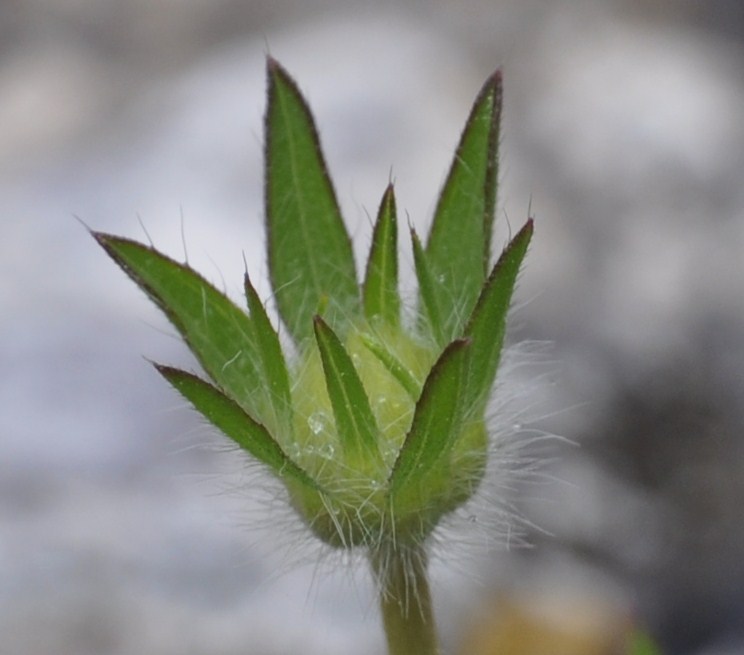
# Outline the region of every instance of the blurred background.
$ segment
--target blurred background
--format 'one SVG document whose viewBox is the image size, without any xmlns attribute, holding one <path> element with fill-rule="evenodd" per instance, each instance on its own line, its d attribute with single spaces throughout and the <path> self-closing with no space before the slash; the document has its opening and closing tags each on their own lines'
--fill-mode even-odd
<svg viewBox="0 0 744 655">
<path fill-rule="evenodd" d="M 318 569 L 294 522 L 267 519 L 273 491 L 166 387 L 142 356 L 193 368 L 193 362 L 159 313 L 102 253 L 81 225 L 145 240 L 190 263 L 239 301 L 244 254 L 252 276 L 268 294 L 263 246 L 261 152 L 265 53 L 276 56 L 298 80 L 316 115 L 337 191 L 360 253 L 368 248 L 370 220 L 390 175 L 397 181 L 399 211 L 424 232 L 464 120 L 481 83 L 496 66 L 503 66 L 506 86 L 497 246 L 533 212 L 537 231 L 519 289 L 511 340 L 550 343 L 512 373 L 533 426 L 566 438 L 547 444 L 543 481 L 505 497 L 519 511 L 530 548 L 517 548 L 496 533 L 463 556 L 454 548 L 433 564 L 440 629 L 449 654 L 619 654 L 622 632 L 643 625 L 674 655 L 744 654 L 744 121 L 744 5 L 738 0 L 486 0 L 373 2 L 330 0 L 2 0 L 0 13 L 0 652 L 12 655 L 253 655 L 382 653 L 384 647 L 369 578 L 333 560 Z"/>
</svg>

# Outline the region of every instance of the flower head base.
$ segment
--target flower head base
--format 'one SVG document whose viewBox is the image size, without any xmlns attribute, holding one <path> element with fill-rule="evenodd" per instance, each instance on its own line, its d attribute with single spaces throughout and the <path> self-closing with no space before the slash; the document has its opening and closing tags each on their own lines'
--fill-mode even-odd
<svg viewBox="0 0 744 655">
<path fill-rule="evenodd" d="M 499 363 L 508 310 L 517 275 L 533 232 L 530 219 L 490 268 L 491 231 L 494 212 L 502 80 L 498 72 L 488 79 L 473 106 L 438 203 L 430 234 L 425 245 L 411 232 L 419 294 L 415 317 L 408 322 L 403 315 L 398 291 L 397 222 L 393 187 L 388 185 L 379 208 L 363 282 L 358 283 L 351 245 L 324 162 L 312 116 L 295 83 L 275 61 L 268 60 L 269 98 L 266 119 L 266 210 L 270 275 L 280 318 L 297 347 L 294 360 L 286 359 L 278 334 L 247 275 L 245 281 L 248 314 L 190 268 L 134 241 L 98 233 L 93 235 L 120 266 L 162 308 L 196 356 L 211 382 L 172 367 L 156 365 L 161 374 L 207 419 L 283 481 L 293 507 L 320 540 L 337 547 L 368 547 L 376 558 L 393 548 L 420 547 L 443 517 L 467 501 L 476 490 L 487 466 L 488 438 L 484 415 Z"/>
<path fill-rule="evenodd" d="M 308 491 L 304 485 L 289 485 L 292 500 L 317 536 L 334 545 L 381 547 L 388 540 L 420 542 L 436 525 L 440 517 L 469 498 L 483 475 L 486 453 L 486 434 L 482 418 L 468 418 L 455 425 L 446 403 L 435 409 L 416 409 L 419 397 L 426 405 L 436 401 L 446 387 L 452 394 L 469 345 L 464 339 L 454 342 L 446 359 L 430 374 L 433 351 L 413 341 L 403 330 L 384 330 L 386 338 L 371 328 L 352 328 L 344 346 L 336 342 L 338 358 L 348 353 L 346 373 L 341 373 L 343 362 L 338 367 L 339 383 L 351 388 L 340 409 L 333 404 L 329 379 L 337 375 L 328 342 L 336 338 L 321 318 L 315 318 L 319 346 L 308 353 L 296 385 L 298 402 L 295 430 L 297 461 L 327 492 Z M 436 450 L 435 439 L 452 438 L 455 443 L 440 463 L 406 438 L 413 429 L 432 441 L 430 451 Z M 381 348 L 384 342 L 388 358 L 394 349 L 398 367 L 410 372 L 409 391 L 372 351 Z M 347 400 L 357 385 L 359 392 L 357 400 Z M 341 382 L 343 374 L 358 382 Z M 339 432 L 338 425 L 346 425 L 346 432 Z M 357 443 L 350 441 L 349 434 L 359 438 Z M 426 397 L 421 393 L 426 384 Z"/>
</svg>

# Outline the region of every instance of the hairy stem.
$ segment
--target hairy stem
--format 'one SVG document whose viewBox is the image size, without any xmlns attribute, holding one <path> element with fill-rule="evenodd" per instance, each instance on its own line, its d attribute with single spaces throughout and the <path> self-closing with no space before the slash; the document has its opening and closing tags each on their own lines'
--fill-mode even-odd
<svg viewBox="0 0 744 655">
<path fill-rule="evenodd" d="M 422 547 L 408 548 L 392 547 L 372 556 L 371 563 L 379 584 L 381 612 L 388 645 L 389 655 L 439 655 L 439 650 L 427 573 L 427 557 Z"/>
</svg>

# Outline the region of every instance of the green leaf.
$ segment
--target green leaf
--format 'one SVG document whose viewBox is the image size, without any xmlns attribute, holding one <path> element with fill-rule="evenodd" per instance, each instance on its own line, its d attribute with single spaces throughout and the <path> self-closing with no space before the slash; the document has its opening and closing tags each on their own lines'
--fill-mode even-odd
<svg viewBox="0 0 744 655">
<path fill-rule="evenodd" d="M 246 272 L 244 279 L 244 286 L 262 372 L 267 387 L 266 391 L 280 425 L 290 435 L 292 427 L 292 407 L 291 394 L 288 374 L 278 335 L 271 323 L 264 307 Z"/>
<path fill-rule="evenodd" d="M 360 338 L 362 343 L 387 369 L 405 390 L 413 401 L 417 400 L 420 394 L 421 389 L 419 383 L 407 367 L 392 353 L 381 342 L 367 334 L 361 333 Z"/>
<path fill-rule="evenodd" d="M 389 487 L 394 494 L 401 491 L 404 487 L 420 483 L 433 471 L 440 460 L 447 456 L 459 435 L 463 417 L 463 390 L 467 382 L 468 356 L 470 348 L 470 340 L 460 339 L 449 344 L 433 367 L 425 383 L 414 413 L 412 424 L 390 475 Z"/>
<path fill-rule="evenodd" d="M 169 258 L 152 248 L 130 240 L 100 233 L 93 233 L 94 237 L 116 262 L 148 295 L 164 312 L 180 333 L 209 376 L 246 411 L 262 418 L 265 408 L 259 405 L 264 383 L 259 374 L 256 364 L 257 357 L 252 322 L 246 313 L 192 269 Z"/>
<path fill-rule="evenodd" d="M 463 335 L 472 339 L 472 359 L 468 392 L 468 403 L 474 403 L 485 401 L 495 378 L 500 360 L 506 329 L 506 320 L 518 273 L 533 234 L 533 222 L 531 218 L 506 247 L 493 269 L 476 304 Z"/>
<path fill-rule="evenodd" d="M 379 315 L 391 325 L 397 325 L 400 318 L 400 300 L 398 290 L 397 223 L 395 199 L 393 185 L 389 184 L 381 202 L 373 234 L 363 291 L 365 315 L 370 320 Z"/>
<path fill-rule="evenodd" d="M 265 121 L 265 142 L 266 175 L 265 192 L 269 269 L 279 311 L 290 332 L 298 342 L 312 335 L 312 318 L 324 302 L 329 302 L 324 316 L 330 325 L 343 334 L 347 318 L 359 311 L 359 292 L 351 243 L 344 224 L 323 156 L 313 118 L 296 84 L 276 61 L 268 58 L 268 106 Z"/>
<path fill-rule="evenodd" d="M 366 460 L 378 464 L 382 461 L 377 442 L 378 429 L 365 391 L 351 358 L 334 332 L 321 318 L 316 316 L 314 321 L 315 335 L 320 354 L 328 392 L 336 423 L 336 430 L 347 458 L 354 464 L 360 464 Z"/>
<path fill-rule="evenodd" d="M 474 104 L 458 145 L 451 168 L 439 198 L 426 248 L 433 275 L 438 282 L 434 288 L 441 306 L 455 305 L 455 311 L 448 313 L 444 334 L 446 341 L 458 335 L 477 298 L 487 273 L 490 256 L 490 246 L 497 182 L 497 157 L 502 94 L 502 75 L 497 71 L 485 83 Z"/>
<path fill-rule="evenodd" d="M 437 288 L 440 283 L 435 277 L 425 252 L 415 231 L 411 228 L 411 234 L 414 262 L 418 283 L 420 306 L 419 311 L 436 343 L 443 345 L 446 341 L 444 330 L 444 318 L 447 314 L 442 305 L 443 300 L 438 292 Z"/>
<path fill-rule="evenodd" d="M 269 467 L 279 478 L 288 477 L 316 490 L 320 487 L 312 478 L 288 457 L 262 424 L 257 422 L 232 400 L 223 394 L 215 387 L 194 375 L 172 367 L 155 364 L 156 368 L 178 392 L 182 394 L 202 415 L 224 434 L 262 463 Z"/>
</svg>

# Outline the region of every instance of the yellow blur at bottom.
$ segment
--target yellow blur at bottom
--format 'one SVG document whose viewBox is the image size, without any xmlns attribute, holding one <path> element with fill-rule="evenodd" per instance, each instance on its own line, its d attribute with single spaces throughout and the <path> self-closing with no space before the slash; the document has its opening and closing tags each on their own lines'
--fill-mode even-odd
<svg viewBox="0 0 744 655">
<path fill-rule="evenodd" d="M 487 603 L 471 624 L 457 655 L 625 655 L 629 623 L 627 614 L 608 604 L 589 598 L 583 599 L 556 597 L 503 598 Z"/>
</svg>

